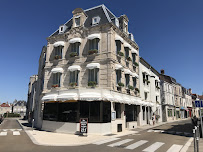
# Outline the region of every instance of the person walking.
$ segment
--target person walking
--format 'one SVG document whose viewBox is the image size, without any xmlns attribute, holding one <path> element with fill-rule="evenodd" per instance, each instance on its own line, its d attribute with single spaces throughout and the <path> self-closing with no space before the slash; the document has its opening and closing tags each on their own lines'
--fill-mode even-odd
<svg viewBox="0 0 203 152">
<path fill-rule="evenodd" d="M 152 116 L 153 125 L 155 125 L 156 118 L 154 112 Z"/>
</svg>

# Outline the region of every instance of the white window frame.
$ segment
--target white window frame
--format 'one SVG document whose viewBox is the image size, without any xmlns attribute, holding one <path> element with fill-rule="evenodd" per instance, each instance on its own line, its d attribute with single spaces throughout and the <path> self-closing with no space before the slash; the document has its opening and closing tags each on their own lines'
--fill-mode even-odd
<svg viewBox="0 0 203 152">
<path fill-rule="evenodd" d="M 58 85 L 59 88 L 61 85 L 61 79 L 62 73 L 58 72 L 59 73 L 53 73 L 53 85 Z M 56 79 L 57 79 L 59 80 L 55 80 L 55 78 L 57 74 L 57 78 Z M 55 81 L 60 81 L 56 83 L 55 82 Z"/>
<path fill-rule="evenodd" d="M 99 24 L 101 18 L 98 16 L 94 17 L 92 19 L 92 25 L 96 25 Z M 96 18 L 97 21 L 95 21 Z"/>
<path fill-rule="evenodd" d="M 75 27 L 79 27 L 81 24 L 81 16 L 76 16 L 75 18 L 74 16 L 75 22 Z M 79 25 L 77 25 L 76 20 L 79 19 Z"/>
<path fill-rule="evenodd" d="M 99 82 L 99 69 L 97 68 L 93 68 L 95 69 L 89 69 L 88 72 L 88 82 L 93 81 L 95 81 L 98 86 Z M 93 74 L 93 80 L 91 77 L 91 81 L 90 79 L 90 75 L 92 78 L 91 73 L 89 73 L 93 70 L 94 71 Z M 96 82 L 95 79 L 95 78 L 97 78 Z"/>
</svg>

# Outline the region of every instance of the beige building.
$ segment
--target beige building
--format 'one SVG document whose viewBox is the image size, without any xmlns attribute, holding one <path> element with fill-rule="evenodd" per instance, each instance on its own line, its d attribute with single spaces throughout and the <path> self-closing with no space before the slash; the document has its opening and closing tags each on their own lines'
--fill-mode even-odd
<svg viewBox="0 0 203 152">
<path fill-rule="evenodd" d="M 61 25 L 57 31 L 47 38 L 48 44 L 45 52 L 40 55 L 40 62 L 45 59 L 43 66 L 39 66 L 38 79 L 41 77 L 37 87 L 44 86 L 41 90 L 37 88 L 35 110 L 35 125 L 39 128 L 50 131 L 74 133 L 79 132 L 80 118 L 88 118 L 88 133 L 95 133 L 104 134 L 117 132 L 133 128 L 140 124 L 139 120 L 140 111 L 140 107 L 143 103 L 141 100 L 139 90 L 139 71 L 138 67 L 139 61 L 139 48 L 134 39 L 132 34 L 128 32 L 128 19 L 126 15 L 117 17 L 108 9 L 103 5 L 101 5 L 90 9 L 84 10 L 80 8 L 76 8 L 73 12 L 73 17 L 63 25 Z"/>
<path fill-rule="evenodd" d="M 0 106 L 0 114 L 9 113 L 13 112 L 12 111 L 12 107 L 9 103 L 8 105 L 8 101 L 7 103 L 2 103 Z"/>
</svg>

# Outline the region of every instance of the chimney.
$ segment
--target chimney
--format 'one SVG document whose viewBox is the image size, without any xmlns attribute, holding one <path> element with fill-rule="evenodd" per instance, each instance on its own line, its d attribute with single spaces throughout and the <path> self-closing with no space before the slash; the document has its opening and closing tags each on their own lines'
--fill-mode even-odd
<svg viewBox="0 0 203 152">
<path fill-rule="evenodd" d="M 192 94 L 192 90 L 193 89 L 189 88 L 189 94 Z"/>
<path fill-rule="evenodd" d="M 164 69 L 161 69 L 160 71 L 163 76 L 165 73 Z"/>
</svg>

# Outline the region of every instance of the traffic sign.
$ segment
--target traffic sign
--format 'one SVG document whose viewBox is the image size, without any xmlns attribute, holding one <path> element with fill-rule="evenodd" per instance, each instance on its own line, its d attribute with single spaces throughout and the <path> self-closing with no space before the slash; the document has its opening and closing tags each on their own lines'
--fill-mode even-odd
<svg viewBox="0 0 203 152">
<path fill-rule="evenodd" d="M 195 107 L 203 107 L 203 101 L 202 100 L 199 100 L 195 101 Z"/>
</svg>

